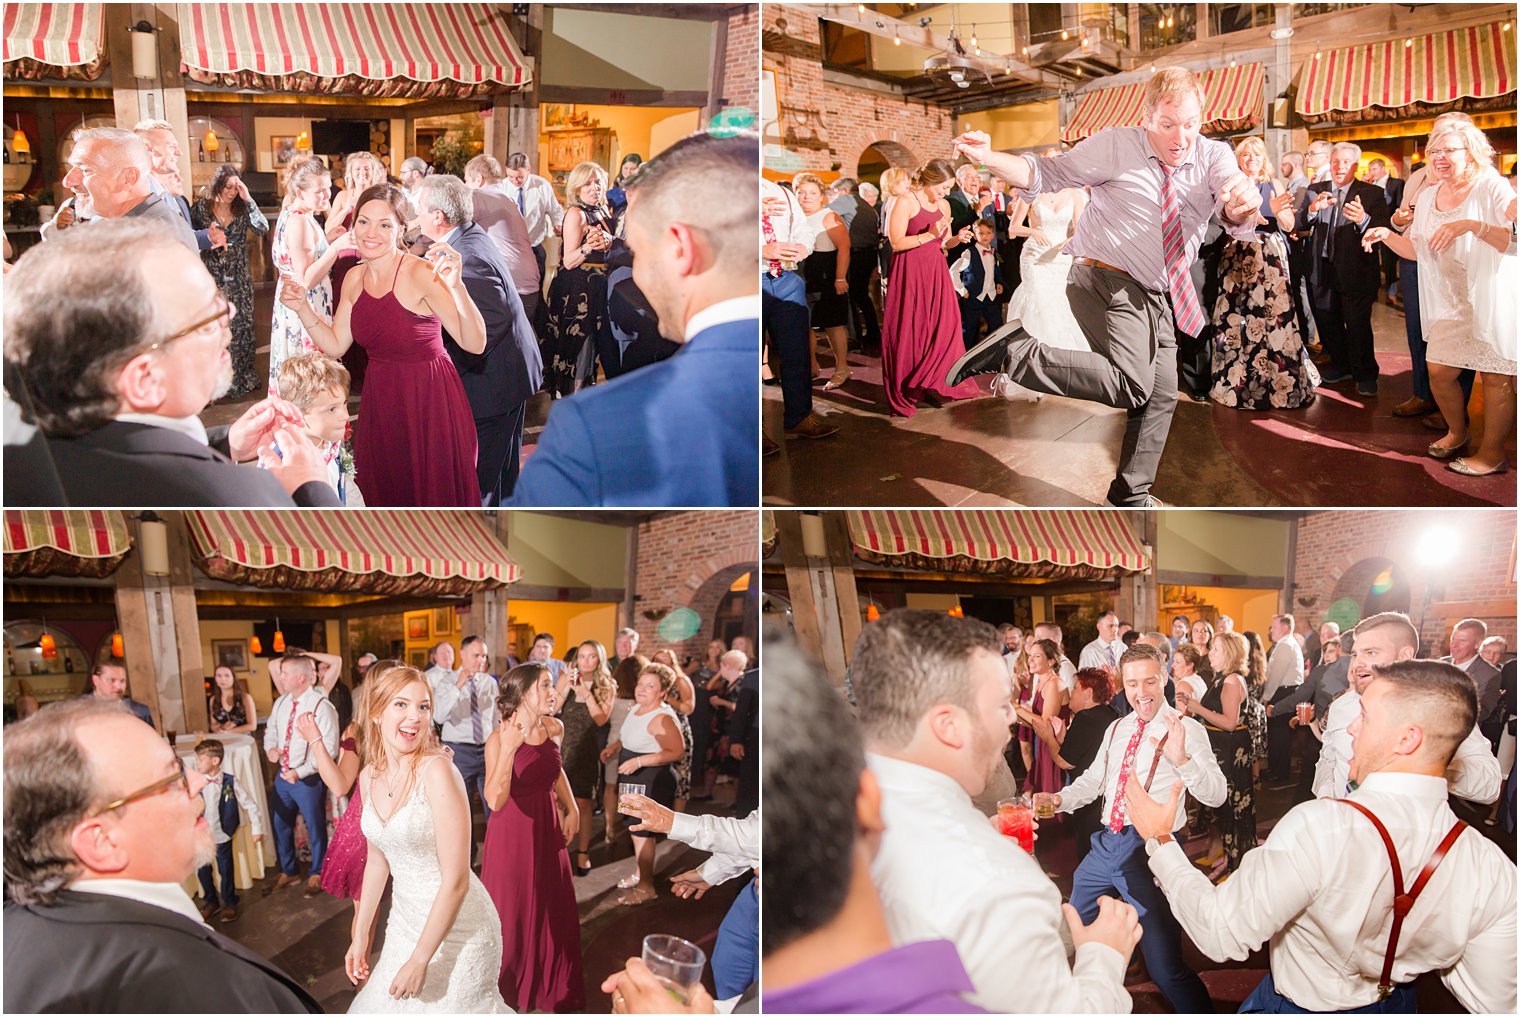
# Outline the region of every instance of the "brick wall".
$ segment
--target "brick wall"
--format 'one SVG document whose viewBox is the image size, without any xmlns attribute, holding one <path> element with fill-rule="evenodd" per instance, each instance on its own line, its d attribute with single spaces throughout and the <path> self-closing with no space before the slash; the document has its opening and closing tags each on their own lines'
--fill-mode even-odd
<svg viewBox="0 0 1520 1017">
<path fill-rule="evenodd" d="M 1516 647 L 1516 587 L 1510 571 L 1516 534 L 1515 513 L 1496 510 L 1458 511 L 1342 511 L 1314 513 L 1299 522 L 1293 612 L 1301 630 L 1307 625 L 1318 626 L 1337 595 L 1337 583 L 1362 560 L 1378 558 L 1390 560 L 1411 587 L 1410 615 L 1421 631 L 1422 653 L 1432 656 L 1445 655 L 1451 624 L 1469 614 L 1487 621 L 1490 635 L 1505 636 L 1512 652 Z M 1422 565 L 1418 559 L 1423 538 L 1435 527 L 1443 527 L 1457 537 L 1452 559 L 1438 568 Z M 1338 594 L 1356 597 L 1365 592 L 1346 589 Z M 1300 602 L 1313 597 L 1311 607 Z"/>
<path fill-rule="evenodd" d="M 934 157 L 950 157 L 955 124 L 948 111 L 938 107 L 906 103 L 897 98 L 824 82 L 818 21 L 784 5 L 763 5 L 762 67 L 775 72 L 778 101 L 782 108 L 781 133 L 794 129 L 803 141 L 785 147 L 802 161 L 797 170 L 856 176 L 861 153 L 874 143 L 894 165 L 912 168 Z M 790 110 L 811 110 L 807 125 L 798 125 Z"/>
<path fill-rule="evenodd" d="M 727 23 L 727 39 L 722 96 L 728 106 L 740 106 L 755 110 L 758 106 L 759 14 L 758 5 L 747 5 L 730 14 Z"/>
<path fill-rule="evenodd" d="M 751 585 L 758 587 L 758 515 L 752 511 L 705 511 L 674 514 L 640 524 L 638 532 L 637 581 L 634 626 L 641 634 L 640 652 L 647 655 L 669 644 L 658 635 L 659 619 L 646 617 L 646 612 L 666 613 L 687 606 L 698 613 L 702 623 L 697 633 L 675 647 L 680 654 L 701 655 L 712 628 L 713 613 L 734 580 L 745 571 L 751 572 Z"/>
</svg>

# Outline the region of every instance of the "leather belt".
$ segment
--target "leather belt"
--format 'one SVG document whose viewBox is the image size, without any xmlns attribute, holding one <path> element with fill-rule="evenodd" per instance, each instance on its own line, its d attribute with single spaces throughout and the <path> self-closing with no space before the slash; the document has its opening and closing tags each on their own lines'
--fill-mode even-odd
<svg viewBox="0 0 1520 1017">
<path fill-rule="evenodd" d="M 1120 268 L 1092 258 L 1084 257 L 1076 257 L 1072 259 L 1076 264 L 1103 269 L 1109 271 L 1119 274 L 1134 281 L 1133 277 L 1126 271 Z"/>
</svg>

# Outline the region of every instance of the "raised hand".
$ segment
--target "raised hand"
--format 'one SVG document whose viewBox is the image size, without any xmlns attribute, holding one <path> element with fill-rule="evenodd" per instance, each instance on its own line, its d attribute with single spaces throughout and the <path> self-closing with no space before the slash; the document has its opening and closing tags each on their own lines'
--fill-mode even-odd
<svg viewBox="0 0 1520 1017">
<path fill-rule="evenodd" d="M 508 751 L 514 751 L 524 744 L 526 737 L 526 726 L 520 716 L 521 710 L 514 710 L 499 727 L 502 748 Z"/>
<path fill-rule="evenodd" d="M 287 272 L 280 272 L 280 286 L 278 296 L 281 303 L 294 310 L 299 311 L 303 306 L 308 304 L 307 288 Z"/>
<path fill-rule="evenodd" d="M 1063 904 L 1062 909 L 1071 932 L 1074 945 L 1077 949 L 1088 943 L 1101 943 L 1110 947 L 1120 954 L 1127 965 L 1136 945 L 1140 942 L 1143 931 L 1138 922 L 1138 915 L 1134 907 L 1116 898 L 1104 896 L 1098 899 L 1099 913 L 1091 924 L 1084 925 L 1078 912 L 1069 904 Z"/>
<path fill-rule="evenodd" d="M 984 163 L 986 158 L 992 151 L 990 136 L 986 132 L 976 131 L 970 131 L 959 135 L 953 142 L 953 155 L 964 155 L 970 162 L 980 165 Z"/>
<path fill-rule="evenodd" d="M 1327 189 L 1316 194 L 1307 209 L 1308 214 L 1313 215 L 1334 204 L 1335 198 L 1333 191 Z"/>
<path fill-rule="evenodd" d="M 1402 230 L 1412 223 L 1414 216 L 1414 211 L 1412 206 L 1404 206 L 1393 213 L 1391 217 L 1392 225 Z"/>
<path fill-rule="evenodd" d="M 1274 216 L 1293 205 L 1293 197 L 1291 193 L 1287 192 L 1274 192 L 1269 201 L 1270 208 Z"/>
<path fill-rule="evenodd" d="M 307 743 L 319 743 L 321 739 L 321 734 L 313 714 L 307 713 L 298 716 L 295 723 L 296 730 Z"/>
<path fill-rule="evenodd" d="M 446 243 L 437 243 L 430 248 L 426 259 L 433 264 L 433 276 L 451 290 L 462 285 L 462 260 L 460 254 Z"/>
<path fill-rule="evenodd" d="M 272 442 L 259 450 L 259 457 L 271 474 L 277 479 L 288 494 L 292 494 L 305 484 L 317 481 L 326 482 L 328 475 L 326 463 L 302 433 L 283 427 L 275 431 Z M 277 445 L 279 454 L 274 451 Z"/>
<path fill-rule="evenodd" d="M 673 825 L 674 811 L 667 809 L 645 795 L 620 795 L 619 808 L 626 815 L 638 817 L 639 825 L 629 827 L 631 832 L 668 833 Z"/>
<path fill-rule="evenodd" d="M 1170 833 L 1174 825 L 1180 798 L 1185 786 L 1180 780 L 1175 782 L 1165 803 L 1158 803 L 1147 793 L 1132 772 L 1126 787 L 1126 807 L 1130 821 L 1137 831 L 1146 839 Z"/>
<path fill-rule="evenodd" d="M 219 224 L 213 223 L 208 228 L 208 238 L 210 241 L 212 249 L 216 250 L 225 249 L 227 246 L 227 239 L 225 231 L 221 228 Z"/>
<path fill-rule="evenodd" d="M 280 428 L 301 428 L 305 426 L 304 415 L 291 403 L 277 397 L 268 397 L 252 405 L 230 426 L 228 437 L 230 454 L 235 461 L 241 462 L 256 457 L 260 448 L 273 440 L 274 432 Z"/>
<path fill-rule="evenodd" d="M 1359 225 L 1367 216 L 1359 196 L 1354 198 L 1343 208 L 1343 213 L 1346 220 Z"/>
<path fill-rule="evenodd" d="M 774 197 L 765 197 L 762 202 L 762 216 L 779 216 L 788 214 L 789 210 L 788 202 L 784 198 Z"/>
<path fill-rule="evenodd" d="M 1168 713 L 1165 717 L 1168 732 L 1164 746 L 1160 746 L 1160 739 L 1153 736 L 1150 740 L 1153 746 L 1159 746 L 1167 759 L 1176 766 L 1181 767 L 1187 760 L 1186 739 L 1186 730 L 1182 723 L 1182 717 L 1175 713 Z"/>
<path fill-rule="evenodd" d="M 1371 251 L 1373 247 L 1382 242 L 1392 232 L 1389 228 L 1381 227 L 1376 227 L 1368 230 L 1363 237 L 1362 244 L 1364 251 Z"/>
<path fill-rule="evenodd" d="M 673 1013 L 716 1013 L 715 1005 L 711 997 L 701 985 L 695 987 L 684 1004 L 674 1000 L 670 991 L 654 976 L 641 958 L 628 958 L 625 968 L 605 978 L 600 988 L 611 996 L 611 1012 L 615 1014 L 634 1013 L 666 1014 Z"/>
<path fill-rule="evenodd" d="M 1260 193 L 1255 182 L 1242 173 L 1237 173 L 1224 183 L 1218 195 L 1224 207 L 1224 215 L 1233 222 L 1240 223 L 1258 214 L 1260 205 Z"/>
<path fill-rule="evenodd" d="M 238 197 L 242 199 L 245 203 L 252 203 L 252 199 L 249 191 L 245 183 L 239 176 L 234 179 Z"/>
</svg>

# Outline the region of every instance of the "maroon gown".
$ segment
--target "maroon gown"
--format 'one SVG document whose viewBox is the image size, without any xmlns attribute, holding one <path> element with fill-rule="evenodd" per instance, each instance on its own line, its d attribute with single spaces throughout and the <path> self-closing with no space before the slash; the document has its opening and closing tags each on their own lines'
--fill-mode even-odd
<svg viewBox="0 0 1520 1017">
<path fill-rule="evenodd" d="M 359 782 L 356 778 L 347 809 L 337 822 L 324 859 L 321 886 L 324 891 L 337 898 L 358 900 L 361 894 L 364 870 L 367 859 L 367 841 L 360 827 L 362 809 Z M 355 739 L 343 739 L 339 746 L 346 752 L 356 752 Z"/>
<path fill-rule="evenodd" d="M 1065 785 L 1065 773 L 1057 763 L 1054 756 L 1043 741 L 1037 739 L 1034 746 L 1034 763 L 1023 785 L 1023 790 L 1027 793 L 1043 792 L 1060 793 Z M 1036 691 L 1031 707 L 1032 712 L 1039 714 L 1043 712 L 1043 691 Z M 1068 707 L 1062 707 L 1057 715 L 1064 726 L 1070 721 L 1070 711 Z"/>
<path fill-rule="evenodd" d="M 413 507 L 426 506 L 481 507 L 476 470 L 477 443 L 475 423 L 459 375 L 443 344 L 440 319 L 411 312 L 395 297 L 395 274 L 384 297 L 372 297 L 362 286 L 351 310 L 350 329 L 354 340 L 365 348 L 369 356 L 354 443 L 356 480 L 368 507 Z M 402 261 L 398 258 L 395 272 L 398 276 Z"/>
<path fill-rule="evenodd" d="M 931 391 L 947 399 L 973 398 L 980 393 L 975 381 L 969 379 L 957 387 L 947 388 L 944 381 L 951 366 L 965 352 L 959 308 L 943 251 L 938 243 L 927 243 L 912 249 L 894 252 L 885 297 L 882 350 L 882 371 L 889 407 L 894 414 L 911 418 L 924 394 Z M 921 209 L 908 221 L 907 236 L 928 232 L 942 216 L 938 209 Z"/>
<path fill-rule="evenodd" d="M 503 923 L 502 964 L 498 985 L 504 1000 L 519 1011 L 581 1012 L 586 1004 L 582 968 L 580 922 L 570 863 L 553 791 L 562 767 L 560 748 L 550 738 L 540 745 L 523 744 L 515 753 L 509 800 L 489 817 L 479 876 L 489 892 Z"/>
<path fill-rule="evenodd" d="M 350 394 L 361 393 L 368 356 L 362 345 L 354 342 L 340 359 L 350 373 Z M 348 272 L 361 265 L 361 259 L 356 249 L 349 249 L 336 256 L 330 274 L 334 305 L 341 299 L 343 282 Z M 349 209 L 343 220 L 344 230 L 351 230 L 357 210 Z"/>
</svg>

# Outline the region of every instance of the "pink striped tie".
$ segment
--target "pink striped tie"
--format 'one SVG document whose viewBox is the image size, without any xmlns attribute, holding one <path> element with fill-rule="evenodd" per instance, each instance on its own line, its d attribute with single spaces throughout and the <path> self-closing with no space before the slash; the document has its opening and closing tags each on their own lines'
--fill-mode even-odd
<svg viewBox="0 0 1520 1017">
<path fill-rule="evenodd" d="M 1171 168 L 1161 163 L 1163 175 L 1161 202 L 1165 268 L 1176 325 L 1190 336 L 1197 336 L 1205 324 L 1197 299 L 1185 254 L 1186 247 L 1181 218 L 1180 202 L 1173 186 Z"/>
</svg>

